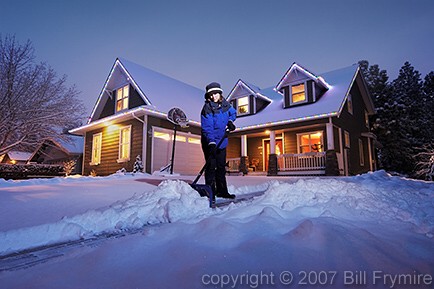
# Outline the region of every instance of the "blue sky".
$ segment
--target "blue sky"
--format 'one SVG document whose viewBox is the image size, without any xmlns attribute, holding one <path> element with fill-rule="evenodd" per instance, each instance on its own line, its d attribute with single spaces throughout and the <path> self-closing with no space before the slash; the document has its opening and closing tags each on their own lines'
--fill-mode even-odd
<svg viewBox="0 0 434 289">
<path fill-rule="evenodd" d="M 401 66 L 408 60 L 423 76 L 434 69 L 434 0 L 403 0 L 306 0 L 302 1 L 284 0 L 221 0 L 217 1 L 205 0 L 145 0 L 103 1 L 81 0 L 68 1 L 46 0 L 0 0 L 2 13 L 0 20 L 0 32 L 2 36 L 13 34 L 23 44 L 28 38 L 32 41 L 38 60 L 48 63 L 60 75 L 66 74 L 70 85 L 75 84 L 80 91 L 89 115 L 116 58 L 122 57 L 202 89 L 211 81 L 219 81 L 227 94 L 239 78 L 263 88 L 276 85 L 292 63 L 296 62 L 317 74 L 348 66 L 364 59 L 387 70 L 391 80 L 396 77 Z"/>
</svg>

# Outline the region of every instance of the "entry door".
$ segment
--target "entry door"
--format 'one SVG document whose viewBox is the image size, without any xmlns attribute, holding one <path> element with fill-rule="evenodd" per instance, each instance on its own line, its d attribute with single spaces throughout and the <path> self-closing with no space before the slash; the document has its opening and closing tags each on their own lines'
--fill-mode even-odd
<svg viewBox="0 0 434 289">
<path fill-rule="evenodd" d="M 268 163 L 270 151 L 270 140 L 268 139 L 266 140 L 264 140 L 264 147 L 263 151 L 264 161 L 263 168 L 264 166 L 264 171 L 268 171 Z M 277 155 L 283 154 L 283 144 L 282 139 L 276 139 L 275 142 L 275 151 Z"/>
</svg>

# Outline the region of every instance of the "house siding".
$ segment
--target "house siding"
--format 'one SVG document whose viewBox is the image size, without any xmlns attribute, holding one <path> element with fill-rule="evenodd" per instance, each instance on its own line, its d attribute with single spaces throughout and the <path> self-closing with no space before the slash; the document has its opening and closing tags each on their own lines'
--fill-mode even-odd
<svg viewBox="0 0 434 289">
<path fill-rule="evenodd" d="M 84 152 L 83 175 L 89 175 L 93 169 L 97 175 L 103 176 L 111 174 L 123 168 L 124 168 L 128 171 L 132 171 L 136 155 L 142 155 L 142 146 L 143 126 L 141 122 L 137 120 L 132 120 L 115 124 L 101 129 L 90 131 L 86 133 Z M 119 156 L 119 134 L 120 128 L 131 125 L 131 135 L 130 160 L 125 162 L 118 163 L 117 161 Z M 97 133 L 102 133 L 101 158 L 101 163 L 97 165 L 90 165 L 92 152 L 92 136 Z"/>
<path fill-rule="evenodd" d="M 368 139 L 361 134 L 371 131 L 365 124 L 365 114 L 366 106 L 364 102 L 357 82 L 355 82 L 350 92 L 353 104 L 353 112 L 352 114 L 348 112 L 348 100 L 345 104 L 339 117 L 334 119 L 335 124 L 342 128 L 342 142 L 344 139 L 344 130 L 348 131 L 350 135 L 350 148 L 348 149 L 349 153 L 349 168 L 348 175 L 354 175 L 362 173 L 370 170 L 370 161 L 368 147 Z M 359 139 L 361 139 L 363 143 L 364 160 L 365 159 L 364 165 L 360 165 L 359 143 Z M 336 150 L 338 147 L 334 146 Z"/>
</svg>

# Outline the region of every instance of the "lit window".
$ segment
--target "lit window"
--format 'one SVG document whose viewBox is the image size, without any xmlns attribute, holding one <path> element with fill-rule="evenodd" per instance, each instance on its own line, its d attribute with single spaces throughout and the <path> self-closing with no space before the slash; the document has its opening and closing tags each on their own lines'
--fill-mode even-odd
<svg viewBox="0 0 434 289">
<path fill-rule="evenodd" d="M 353 106 L 352 97 L 350 93 L 347 98 L 347 104 L 348 112 L 351 114 L 353 114 Z"/>
<path fill-rule="evenodd" d="M 369 115 L 367 111 L 365 109 L 365 124 L 368 129 L 369 127 Z"/>
<path fill-rule="evenodd" d="M 189 143 L 196 144 L 201 144 L 201 140 L 199 138 L 195 138 L 189 137 L 188 140 Z"/>
<path fill-rule="evenodd" d="M 365 161 L 364 157 L 364 153 L 363 142 L 360 138 L 359 140 L 359 150 L 360 162 L 360 166 L 364 166 Z"/>
<path fill-rule="evenodd" d="M 102 137 L 102 133 L 98 133 L 93 135 L 92 144 L 91 165 L 98 165 L 101 161 L 101 153 Z"/>
<path fill-rule="evenodd" d="M 176 137 L 176 141 L 183 142 L 187 142 L 187 138 L 183 136 L 177 135 Z M 173 139 L 173 136 L 172 137 Z"/>
<path fill-rule="evenodd" d="M 154 131 L 154 138 L 158 138 L 163 139 L 167 141 L 171 140 L 171 136 L 167 133 L 162 132 Z"/>
<path fill-rule="evenodd" d="M 116 98 L 116 110 L 117 112 L 120 111 L 127 109 L 128 109 L 128 105 L 129 89 L 129 85 L 124 86 L 124 87 L 117 89 Z"/>
<path fill-rule="evenodd" d="M 318 132 L 314 133 L 302 134 L 298 135 L 299 151 L 299 153 L 320 152 L 323 152 L 323 133 L 321 132 Z"/>
<path fill-rule="evenodd" d="M 291 86 L 291 103 L 296 103 L 305 102 L 306 100 L 305 86 L 304 83 L 300 84 Z"/>
<path fill-rule="evenodd" d="M 249 97 L 247 96 L 245 97 L 239 98 L 237 104 L 237 108 L 239 116 L 240 115 L 249 113 Z"/>
<path fill-rule="evenodd" d="M 350 135 L 348 131 L 344 131 L 344 143 L 346 148 L 350 148 Z"/>
<path fill-rule="evenodd" d="M 129 126 L 120 129 L 119 149 L 119 160 L 117 161 L 128 161 L 130 158 L 130 153 L 131 133 L 131 126 Z"/>
</svg>

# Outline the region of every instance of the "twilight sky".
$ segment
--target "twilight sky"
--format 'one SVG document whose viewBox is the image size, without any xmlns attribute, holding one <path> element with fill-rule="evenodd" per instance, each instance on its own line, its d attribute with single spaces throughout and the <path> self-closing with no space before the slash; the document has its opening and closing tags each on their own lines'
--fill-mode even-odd
<svg viewBox="0 0 434 289">
<path fill-rule="evenodd" d="M 89 115 L 116 58 L 122 57 L 202 89 L 210 82 L 217 81 L 221 83 L 226 96 L 239 78 L 263 88 L 276 85 L 292 63 L 296 62 L 317 74 L 348 66 L 364 59 L 387 70 L 391 81 L 396 77 L 400 67 L 408 60 L 424 76 L 434 69 L 434 0 L 426 0 L 271 0 L 76 0 L 72 1 L 46 0 L 0 0 L 0 35 L 15 35 L 17 40 L 23 43 L 28 39 L 32 41 L 38 61 L 45 61 L 60 75 L 66 74 L 70 85 L 75 84 L 80 91 Z"/>
</svg>

